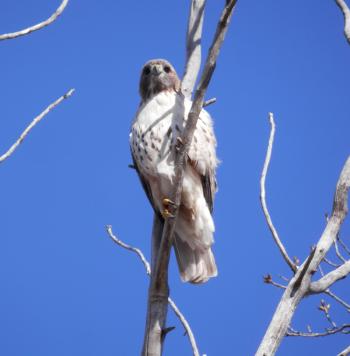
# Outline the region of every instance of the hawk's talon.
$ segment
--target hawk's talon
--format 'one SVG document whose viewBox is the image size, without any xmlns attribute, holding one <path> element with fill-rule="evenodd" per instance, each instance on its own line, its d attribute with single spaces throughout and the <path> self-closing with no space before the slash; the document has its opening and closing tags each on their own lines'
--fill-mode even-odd
<svg viewBox="0 0 350 356">
<path fill-rule="evenodd" d="M 174 202 L 168 198 L 164 198 L 162 202 L 163 202 L 163 206 L 166 207 L 170 206 L 168 205 L 176 206 L 175 202 Z"/>
<path fill-rule="evenodd" d="M 164 219 L 173 218 L 174 218 L 174 215 L 170 213 L 168 209 L 164 209 L 161 213 L 161 214 Z"/>
</svg>

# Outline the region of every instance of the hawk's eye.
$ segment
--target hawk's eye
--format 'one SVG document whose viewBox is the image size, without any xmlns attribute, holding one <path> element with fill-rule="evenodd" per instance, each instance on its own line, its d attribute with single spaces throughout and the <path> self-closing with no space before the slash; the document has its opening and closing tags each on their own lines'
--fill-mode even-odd
<svg viewBox="0 0 350 356">
<path fill-rule="evenodd" d="M 143 74 L 147 75 L 150 74 L 150 67 L 148 66 L 143 69 Z"/>
<path fill-rule="evenodd" d="M 168 66 L 164 66 L 164 71 L 167 73 L 171 72 L 171 68 Z"/>
</svg>

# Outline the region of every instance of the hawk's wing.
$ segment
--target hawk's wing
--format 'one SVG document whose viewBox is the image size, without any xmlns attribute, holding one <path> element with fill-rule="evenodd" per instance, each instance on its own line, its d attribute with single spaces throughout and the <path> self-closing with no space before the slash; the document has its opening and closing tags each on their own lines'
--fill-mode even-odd
<svg viewBox="0 0 350 356">
<path fill-rule="evenodd" d="M 149 201 L 155 212 L 155 213 L 159 214 L 159 213 L 154 204 L 152 195 L 151 188 L 147 181 L 140 171 L 139 166 L 138 168 L 137 162 L 133 154 L 132 150 L 131 149 L 131 154 L 133 162 L 133 165 L 137 173 L 143 188 Z"/>
<path fill-rule="evenodd" d="M 208 170 L 206 174 L 205 175 L 201 175 L 201 179 L 203 191 L 204 196 L 209 208 L 209 209 L 212 214 L 214 201 L 215 194 L 217 190 L 217 184 L 215 176 L 215 174 L 212 170 Z"/>
</svg>

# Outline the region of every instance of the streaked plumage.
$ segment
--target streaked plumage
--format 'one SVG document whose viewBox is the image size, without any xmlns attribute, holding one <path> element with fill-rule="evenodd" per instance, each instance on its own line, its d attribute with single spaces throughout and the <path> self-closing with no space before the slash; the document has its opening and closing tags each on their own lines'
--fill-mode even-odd
<svg viewBox="0 0 350 356">
<path fill-rule="evenodd" d="M 163 199 L 168 198 L 171 191 L 174 175 L 175 149 L 176 138 L 180 135 L 184 127 L 192 103 L 180 93 L 180 82 L 174 69 L 170 63 L 164 60 L 153 60 L 146 63 L 143 68 L 140 81 L 140 93 L 142 100 L 132 125 L 130 136 L 130 145 L 135 166 L 138 172 L 147 195 L 155 211 L 159 213 L 164 210 Z M 196 128 L 189 152 L 189 162 L 185 171 L 181 201 L 178 218 L 176 224 L 174 246 L 182 280 L 186 282 L 197 283 L 202 283 L 217 275 L 217 269 L 211 249 L 213 242 L 214 224 L 211 214 L 216 187 L 215 172 L 218 162 L 216 156 L 216 141 L 210 116 L 206 111 L 202 110 Z"/>
</svg>

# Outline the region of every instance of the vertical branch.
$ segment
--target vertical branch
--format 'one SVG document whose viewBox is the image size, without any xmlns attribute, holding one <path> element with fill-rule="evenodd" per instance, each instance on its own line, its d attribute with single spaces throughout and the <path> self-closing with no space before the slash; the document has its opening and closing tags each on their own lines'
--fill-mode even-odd
<svg viewBox="0 0 350 356">
<path fill-rule="evenodd" d="M 335 0 L 336 2 L 336 3 L 341 10 L 343 14 L 344 18 L 344 34 L 349 44 L 350 44 L 350 10 L 345 1 L 346 0 Z"/>
<path fill-rule="evenodd" d="M 201 63 L 201 43 L 202 31 L 204 15 L 204 11 L 206 0 L 192 0 L 191 5 L 189 18 L 188 23 L 187 35 L 186 42 L 186 62 L 185 67 L 184 74 L 181 85 L 181 91 L 186 97 L 191 98 L 192 94 L 199 71 Z"/>
<path fill-rule="evenodd" d="M 122 248 L 132 252 L 138 256 L 142 263 L 145 269 L 147 275 L 150 276 L 151 274 L 151 267 L 149 263 L 140 249 L 129 245 L 124 242 L 114 235 L 112 229 L 112 225 L 107 225 L 106 228 L 108 234 L 112 241 Z M 190 326 L 185 317 L 179 309 L 173 300 L 169 296 L 168 302 L 171 307 L 183 326 L 188 336 L 193 352 L 193 356 L 200 356 L 196 342 L 196 341 Z M 153 236 L 156 236 L 158 233 L 157 229 L 163 226 L 158 224 L 163 222 L 159 219 L 154 221 L 154 227 Z"/>
<path fill-rule="evenodd" d="M 236 2 L 236 0 L 230 0 L 225 6 L 218 24 L 214 39 L 208 55 L 198 88 L 189 114 L 188 119 L 179 143 L 179 150 L 176 158 L 175 167 L 175 175 L 171 199 L 175 202 L 174 217 L 166 220 L 164 225 L 162 238 L 155 266 L 152 272 L 149 290 L 146 327 L 142 355 L 147 356 L 157 356 L 161 355 L 162 349 L 162 333 L 165 328 L 169 292 L 168 281 L 168 268 L 170 253 L 173 241 L 173 237 L 181 194 L 184 171 L 186 164 L 187 155 L 199 115 L 202 109 L 204 96 L 215 68 L 217 58 L 229 24 Z"/>
<path fill-rule="evenodd" d="M 272 222 L 267 206 L 266 202 L 265 181 L 271 158 L 274 139 L 275 131 L 275 124 L 274 120 L 273 113 L 269 113 L 269 119 L 271 127 L 270 135 L 267 149 L 266 156 L 263 168 L 261 175 L 260 184 L 260 199 L 264 215 L 273 238 L 282 255 L 284 259 L 292 270 L 294 272 L 296 271 L 296 267 L 288 255 L 288 254 L 278 235 L 278 233 Z"/>
</svg>

